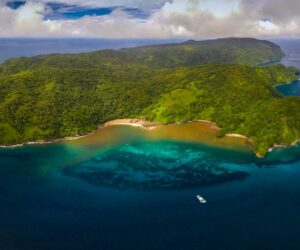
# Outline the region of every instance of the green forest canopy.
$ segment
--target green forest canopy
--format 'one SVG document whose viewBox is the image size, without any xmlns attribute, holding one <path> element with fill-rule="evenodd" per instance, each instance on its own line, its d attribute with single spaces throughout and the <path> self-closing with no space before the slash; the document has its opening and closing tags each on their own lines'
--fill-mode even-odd
<svg viewBox="0 0 300 250">
<path fill-rule="evenodd" d="M 252 66 L 270 60 L 279 60 L 283 54 L 279 47 L 269 42 L 252 39 L 221 39 L 208 42 L 199 42 L 191 41 L 177 45 L 154 46 L 120 50 L 120 51 L 109 50 L 73 55 L 54 55 L 12 59 L 0 65 L 0 144 L 8 145 L 31 141 L 53 139 L 86 134 L 95 129 L 100 123 L 119 118 L 144 118 L 165 123 L 182 122 L 203 119 L 214 121 L 222 130 L 222 134 L 237 133 L 250 137 L 254 142 L 258 153 L 265 154 L 268 148 L 276 143 L 291 143 L 300 137 L 300 99 L 296 97 L 284 98 L 274 90 L 274 85 L 296 80 L 296 69 L 292 67 L 287 68 L 281 65 L 274 65 L 266 67 Z"/>
</svg>

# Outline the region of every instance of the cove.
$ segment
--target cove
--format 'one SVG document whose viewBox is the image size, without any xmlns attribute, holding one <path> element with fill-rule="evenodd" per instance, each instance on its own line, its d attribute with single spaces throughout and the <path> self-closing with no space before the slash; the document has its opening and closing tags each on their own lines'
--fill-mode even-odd
<svg viewBox="0 0 300 250">
<path fill-rule="evenodd" d="M 288 249 L 297 249 L 299 229 L 298 223 L 300 204 L 298 200 L 300 193 L 298 182 L 300 176 L 299 147 L 275 150 L 265 159 L 257 159 L 251 152 L 242 147 L 241 141 L 228 143 L 229 147 L 219 146 L 205 143 L 206 137 L 213 137 L 205 128 L 195 124 L 175 125 L 167 130 L 163 128 L 148 132 L 143 129 L 125 126 L 108 127 L 90 136 L 74 141 L 66 141 L 42 145 L 32 145 L 11 149 L 0 149 L 0 217 L 1 221 L 0 236 L 0 248 L 35 249 L 180 249 L 249 249 L 266 247 Z M 204 196 L 208 202 L 205 206 L 201 205 L 195 197 L 198 193 Z M 274 234 L 278 235 L 284 246 L 274 241 Z M 191 140 L 197 135 L 202 143 Z M 264 221 L 263 226 L 258 226 L 258 221 Z M 179 130 L 183 136 L 178 138 Z M 219 241 L 214 240 L 217 234 Z"/>
<path fill-rule="evenodd" d="M 300 96 L 300 80 L 297 80 L 290 83 L 280 85 L 276 86 L 276 90 L 284 96 Z"/>
</svg>

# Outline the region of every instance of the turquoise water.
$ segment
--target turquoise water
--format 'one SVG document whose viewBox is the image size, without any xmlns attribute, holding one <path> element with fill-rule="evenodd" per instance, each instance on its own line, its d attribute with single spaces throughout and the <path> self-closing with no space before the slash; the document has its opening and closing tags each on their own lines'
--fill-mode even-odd
<svg viewBox="0 0 300 250">
<path fill-rule="evenodd" d="M 138 135 L 133 139 L 132 134 L 139 134 L 139 129 L 122 127 L 113 131 L 118 135 L 123 134 L 123 142 L 116 145 L 87 144 L 79 142 L 28 146 L 12 149 L 0 149 L 0 249 L 167 249 L 299 249 L 300 193 L 299 178 L 300 180 L 299 147 L 277 151 L 264 160 L 258 160 L 250 153 L 214 148 L 199 144 L 163 140 L 149 141 Z M 205 205 L 199 203 L 195 197 L 199 193 L 208 201 Z"/>
<path fill-rule="evenodd" d="M 286 96 L 300 96 L 300 80 L 298 80 L 287 84 L 279 85 L 275 89 L 283 95 Z"/>
</svg>

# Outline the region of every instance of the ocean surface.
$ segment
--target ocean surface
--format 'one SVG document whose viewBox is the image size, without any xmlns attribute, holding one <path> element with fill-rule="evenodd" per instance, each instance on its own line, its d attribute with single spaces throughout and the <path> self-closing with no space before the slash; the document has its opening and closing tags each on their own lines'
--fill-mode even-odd
<svg viewBox="0 0 300 250">
<path fill-rule="evenodd" d="M 272 41 L 274 42 L 281 46 L 286 55 L 281 62 L 283 64 L 287 66 L 294 66 L 300 70 L 300 40 L 298 39 L 278 39 Z M 286 84 L 280 85 L 276 87 L 277 91 L 278 91 L 285 96 L 300 96 L 300 80 L 299 80 Z"/>
<path fill-rule="evenodd" d="M 281 63 L 282 63 L 287 66 L 294 66 L 300 69 L 300 39 L 299 39 L 293 38 L 295 39 L 271 39 L 269 40 L 277 44 L 281 47 L 285 54 L 285 56 L 282 61 Z"/>
<path fill-rule="evenodd" d="M 0 149 L 0 249 L 41 250 L 63 249 L 144 250 L 253 250 L 298 250 L 300 245 L 300 146 L 277 150 L 264 159 L 256 159 L 252 152 L 240 146 L 241 142 L 236 142 L 236 146 L 231 148 L 218 141 L 213 145 L 207 144 L 205 127 L 198 128 L 197 134 L 203 143 L 197 143 L 189 139 L 195 135 L 188 125 L 158 132 L 147 132 L 139 128 L 120 126 L 105 129 L 82 139 L 43 145 L 30 145 L 22 147 Z M 286 54 L 297 54 L 300 49 L 300 40 L 283 41 Z M 197 193 L 201 195 L 207 200 L 206 204 L 199 203 L 196 198 Z M 178 137 L 178 128 L 184 136 Z M 288 63 L 291 59 L 285 58 L 283 62 Z"/>
<path fill-rule="evenodd" d="M 122 48 L 139 46 L 155 44 L 174 43 L 183 41 L 180 39 L 162 39 L 158 40 L 144 39 L 135 40 L 137 39 L 122 39 L 118 40 L 104 39 L 29 39 L 0 38 L 0 63 L 10 58 L 19 57 L 27 57 L 39 55 L 58 53 L 79 53 L 105 49 L 118 49 Z"/>
</svg>

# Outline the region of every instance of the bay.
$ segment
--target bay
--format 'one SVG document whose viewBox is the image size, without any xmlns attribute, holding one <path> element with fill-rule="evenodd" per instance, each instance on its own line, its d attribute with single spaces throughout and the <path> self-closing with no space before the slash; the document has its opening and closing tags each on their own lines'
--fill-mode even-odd
<svg viewBox="0 0 300 250">
<path fill-rule="evenodd" d="M 224 250 L 271 249 L 299 249 L 300 193 L 300 147 L 278 149 L 263 159 L 259 159 L 239 141 L 222 142 L 218 140 L 203 127 L 197 128 L 177 125 L 180 127 L 166 129 L 158 132 L 123 126 L 111 127 L 79 140 L 60 142 L 42 145 L 29 145 L 22 147 L 0 149 L 0 249 L 126 249 L 179 249 L 220 249 Z M 297 53 L 300 43 L 293 40 L 285 48 Z M 196 198 L 197 193 L 201 195 L 207 200 L 206 204 L 200 204 Z M 198 133 L 199 142 L 191 140 Z M 184 135 L 179 139 L 178 134 Z M 14 56 L 24 55 L 16 53 Z"/>
</svg>

